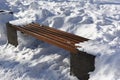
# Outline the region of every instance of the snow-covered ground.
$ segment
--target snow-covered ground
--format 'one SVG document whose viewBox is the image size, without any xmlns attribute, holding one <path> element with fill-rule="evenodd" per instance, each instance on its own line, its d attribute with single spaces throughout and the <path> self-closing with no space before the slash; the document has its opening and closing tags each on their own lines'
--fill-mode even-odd
<svg viewBox="0 0 120 80">
<path fill-rule="evenodd" d="M 18 36 L 19 44 L 17 47 L 15 47 L 9 44 L 7 44 L 6 32 L 5 23 L 9 21 L 14 24 L 18 25 L 32 23 L 30 22 L 35 22 L 59 29 L 68 32 L 81 36 L 91 39 L 90 41 L 82 43 L 76 44 L 77 45 L 81 46 L 82 44 L 82 48 L 77 48 L 80 50 L 86 51 L 90 54 L 96 55 L 95 66 L 95 71 L 88 73 L 91 75 L 90 76 L 89 80 L 120 80 L 120 53 L 119 55 L 120 49 L 120 7 L 120 0 L 0 0 L 0 10 L 9 10 L 5 13 L 0 13 L 0 80 L 77 80 L 76 76 L 71 76 L 70 73 L 69 52 L 59 48 L 37 40 L 34 38 L 30 36 L 22 34 L 18 32 Z M 13 11 L 14 13 L 13 15 L 9 14 L 8 11 Z"/>
</svg>

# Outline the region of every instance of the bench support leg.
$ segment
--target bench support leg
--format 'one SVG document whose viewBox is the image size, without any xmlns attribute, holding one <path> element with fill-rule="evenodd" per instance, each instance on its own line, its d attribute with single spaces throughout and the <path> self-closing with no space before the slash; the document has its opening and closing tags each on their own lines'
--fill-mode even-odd
<svg viewBox="0 0 120 80">
<path fill-rule="evenodd" d="M 9 43 L 15 46 L 15 48 L 18 44 L 17 36 L 17 32 L 16 29 L 11 26 L 12 25 L 8 23 L 6 24 L 7 28 L 7 33 L 8 43 Z"/>
<path fill-rule="evenodd" d="M 78 79 L 83 80 L 88 80 L 89 78 L 89 74 L 87 74 L 95 69 L 94 65 L 95 57 L 95 56 L 88 54 L 84 52 L 80 51 L 78 54 L 72 53 L 71 52 L 70 61 L 70 68 L 71 74 L 77 77 Z"/>
</svg>

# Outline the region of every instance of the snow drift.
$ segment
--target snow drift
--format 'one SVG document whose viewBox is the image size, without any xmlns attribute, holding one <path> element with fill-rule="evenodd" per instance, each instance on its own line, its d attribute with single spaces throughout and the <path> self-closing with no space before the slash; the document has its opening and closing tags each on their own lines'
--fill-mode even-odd
<svg viewBox="0 0 120 80">
<path fill-rule="evenodd" d="M 88 80 L 119 80 L 120 78 L 120 63 L 119 65 L 120 57 L 119 53 L 120 51 L 120 30 L 119 25 L 120 27 L 120 5 L 118 4 L 113 4 L 115 3 L 119 3 L 120 1 L 110 0 L 112 1 L 106 0 L 102 1 L 94 0 L 78 0 L 80 1 L 66 0 L 45 0 L 47 1 L 39 0 L 1 0 L 0 3 L 0 9 L 3 10 L 9 10 L 14 12 L 14 14 L 12 15 L 4 14 L 0 14 L 0 73 L 0 80 L 76 80 L 78 79 L 74 76 L 69 75 L 70 71 L 69 58 L 69 52 L 68 52 L 64 50 L 48 44 L 41 41 L 39 41 L 32 37 L 27 35 L 22 34 L 18 32 L 18 36 L 19 46 L 15 47 L 9 44 L 7 44 L 6 34 L 5 23 L 9 21 L 13 24 L 19 25 L 23 24 L 27 24 L 32 22 L 36 22 L 42 24 L 47 25 L 51 27 L 75 34 L 81 36 L 91 39 L 90 41 L 82 43 L 76 44 L 77 45 L 82 46 L 82 48 L 77 48 L 80 50 L 86 51 L 90 54 L 96 55 L 95 66 L 95 70 L 96 71 L 88 73 L 90 74 L 90 79 Z M 101 2 L 105 4 L 99 4 Z"/>
</svg>

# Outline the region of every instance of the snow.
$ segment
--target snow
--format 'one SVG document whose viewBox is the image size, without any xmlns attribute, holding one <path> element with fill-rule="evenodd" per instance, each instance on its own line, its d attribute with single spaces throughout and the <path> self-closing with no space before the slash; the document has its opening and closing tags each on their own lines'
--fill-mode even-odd
<svg viewBox="0 0 120 80">
<path fill-rule="evenodd" d="M 24 25 L 34 22 L 31 20 L 28 19 L 30 18 L 23 18 L 25 19 L 21 18 L 23 19 L 12 20 L 14 21 L 9 21 L 10 24 L 17 25 L 20 27 L 23 27 L 20 25 Z"/>
<path fill-rule="evenodd" d="M 70 75 L 70 73 L 69 52 L 38 40 L 28 35 L 19 33 L 18 31 L 18 36 L 19 46 L 15 47 L 7 43 L 6 30 L 5 23 L 9 21 L 13 24 L 15 25 L 19 25 L 28 24 L 32 22 L 36 22 L 42 24 L 47 25 L 51 27 L 75 34 L 81 36 L 91 39 L 92 40 L 82 43 L 76 44 L 77 46 L 81 46 L 83 47 L 78 47 L 78 49 L 89 53 L 96 56 L 95 63 L 95 71 L 88 73 L 91 75 L 90 76 L 89 80 L 120 80 L 120 63 L 119 65 L 120 57 L 120 35 L 119 37 L 120 31 L 120 4 L 119 6 L 120 1 L 118 0 L 0 0 L 0 10 L 5 10 L 5 12 L 4 13 L 0 13 L 0 80 L 76 80 L 78 79 L 74 76 Z M 13 15 L 8 13 L 10 12 L 8 11 L 13 11 L 14 13 Z"/>
<path fill-rule="evenodd" d="M 97 3 L 108 4 L 120 4 L 120 0 L 92 0 L 95 2 L 93 3 Z"/>
</svg>

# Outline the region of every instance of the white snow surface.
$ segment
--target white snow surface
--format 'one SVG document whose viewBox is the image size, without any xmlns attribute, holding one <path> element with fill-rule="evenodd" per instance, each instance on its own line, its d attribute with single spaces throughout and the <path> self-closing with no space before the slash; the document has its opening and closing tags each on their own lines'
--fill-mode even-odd
<svg viewBox="0 0 120 80">
<path fill-rule="evenodd" d="M 93 0 L 94 3 L 98 3 L 107 4 L 120 4 L 120 0 Z"/>
<path fill-rule="evenodd" d="M 96 56 L 95 63 L 95 69 L 94 71 L 89 73 L 91 75 L 90 76 L 89 80 L 120 80 L 120 45 L 120 4 L 120 0 L 0 0 L 0 10 L 6 10 L 6 13 L 0 13 L 0 80 L 79 80 L 74 76 L 70 75 L 70 56 L 69 52 L 54 46 L 38 40 L 28 35 L 19 33 L 18 31 L 18 36 L 19 46 L 15 47 L 9 44 L 7 44 L 6 29 L 5 25 L 9 20 L 11 24 L 20 25 L 27 24 L 33 22 L 38 22 L 36 23 L 47 25 L 51 27 L 75 34 L 81 36 L 91 39 L 91 40 L 83 43 L 75 44 L 82 47 L 78 48 L 78 49 L 89 53 Z M 14 13 L 13 15 L 7 13 L 7 10 L 15 12 Z"/>
</svg>

